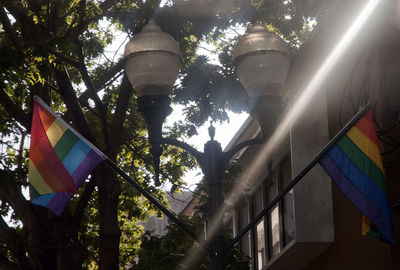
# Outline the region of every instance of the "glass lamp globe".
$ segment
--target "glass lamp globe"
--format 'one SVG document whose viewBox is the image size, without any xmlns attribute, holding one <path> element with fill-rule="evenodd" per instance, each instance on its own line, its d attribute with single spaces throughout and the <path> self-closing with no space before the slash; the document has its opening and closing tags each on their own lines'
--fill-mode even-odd
<svg viewBox="0 0 400 270">
<path fill-rule="evenodd" d="M 241 38 L 235 46 L 233 52 L 233 61 L 236 67 L 237 76 L 245 88 L 247 93 L 250 98 L 266 95 L 275 95 L 280 96 L 281 89 L 286 80 L 289 67 L 289 49 L 286 43 L 276 34 L 267 30 L 264 25 L 257 23 L 251 28 L 249 32 Z"/>
<path fill-rule="evenodd" d="M 169 92 L 177 77 L 181 62 L 181 54 L 179 44 L 168 34 L 162 31 L 161 29 L 154 21 L 150 20 L 143 28 L 141 32 L 135 35 L 125 46 L 124 57 L 126 58 L 125 69 L 127 76 L 135 90 L 138 97 L 153 95 L 159 95 L 168 96 Z"/>
</svg>

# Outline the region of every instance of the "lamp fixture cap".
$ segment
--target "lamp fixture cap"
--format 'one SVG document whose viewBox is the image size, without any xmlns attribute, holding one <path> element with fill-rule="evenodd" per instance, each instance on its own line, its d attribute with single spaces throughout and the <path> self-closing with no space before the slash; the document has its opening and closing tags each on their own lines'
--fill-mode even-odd
<svg viewBox="0 0 400 270">
<path fill-rule="evenodd" d="M 248 54 L 259 53 L 270 51 L 273 51 L 287 55 L 289 55 L 289 48 L 285 41 L 275 33 L 267 30 L 267 29 L 262 23 L 258 22 L 253 26 L 248 33 L 243 36 L 234 47 L 232 57 L 234 62 L 238 62 L 238 59 Z"/>
<path fill-rule="evenodd" d="M 124 53 L 124 57 L 128 57 L 128 56 L 133 54 L 146 52 L 157 51 L 162 51 L 167 52 L 181 56 L 181 54 L 178 42 L 170 35 L 162 31 L 159 25 L 156 24 L 153 20 L 149 20 L 149 21 L 142 29 L 142 31 L 137 34 L 126 44 Z"/>
</svg>

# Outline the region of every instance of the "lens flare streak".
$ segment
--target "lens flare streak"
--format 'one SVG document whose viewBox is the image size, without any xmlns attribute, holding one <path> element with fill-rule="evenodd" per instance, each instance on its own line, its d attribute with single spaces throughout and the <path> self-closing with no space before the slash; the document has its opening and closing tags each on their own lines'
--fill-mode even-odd
<svg viewBox="0 0 400 270">
<path fill-rule="evenodd" d="M 241 180 L 231 192 L 228 198 L 226 198 L 230 205 L 234 204 L 238 198 L 240 198 L 242 193 L 247 187 L 251 185 L 255 178 L 255 174 L 265 167 L 266 160 L 276 147 L 280 145 L 289 132 L 291 123 L 294 123 L 310 104 L 312 98 L 316 95 L 322 84 L 335 65 L 344 53 L 364 25 L 371 14 L 379 4 L 380 0 L 370 0 L 363 9 L 350 27 L 336 46 L 325 60 L 294 103 L 284 116 L 271 137 L 261 150 L 261 154 L 256 161 L 249 165 L 244 172 Z M 223 205 L 218 212 L 219 217 L 223 216 L 229 206 Z M 181 261 L 183 265 L 190 265 L 193 255 Z M 211 220 L 210 231 L 208 235 L 212 235 L 216 227 Z M 218 217 L 214 220 L 220 220 Z"/>
</svg>

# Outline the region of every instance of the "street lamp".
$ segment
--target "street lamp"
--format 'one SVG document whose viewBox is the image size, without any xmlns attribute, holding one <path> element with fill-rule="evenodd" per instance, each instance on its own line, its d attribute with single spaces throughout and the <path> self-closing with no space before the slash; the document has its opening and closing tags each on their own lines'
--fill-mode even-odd
<svg viewBox="0 0 400 270">
<path fill-rule="evenodd" d="M 223 152 L 220 144 L 214 140 L 214 128 L 210 126 L 209 131 L 211 139 L 204 145 L 204 152 L 200 152 L 184 142 L 173 139 L 162 137 L 162 125 L 166 117 L 171 111 L 169 94 L 179 70 L 181 56 L 178 43 L 169 35 L 161 31 L 160 27 L 153 21 L 149 21 L 142 31 L 133 37 L 126 46 L 124 55 L 126 60 L 125 69 L 127 75 L 138 96 L 138 112 L 144 117 L 148 130 L 155 171 L 155 184 L 159 186 L 159 163 L 163 144 L 175 145 L 187 151 L 195 157 L 204 174 L 207 185 L 207 200 L 208 218 L 213 221 L 215 227 L 207 231 L 215 232 L 208 236 L 209 242 L 206 248 L 211 258 L 212 269 L 217 270 L 224 269 L 224 259 L 226 251 L 223 233 L 222 215 L 217 215 L 217 209 L 223 205 L 223 200 L 221 192 L 223 175 L 232 156 L 245 146 L 262 143 L 271 133 L 282 107 L 281 90 L 287 76 L 289 65 L 289 52 L 287 46 L 281 38 L 275 34 L 266 30 L 263 25 L 257 24 L 242 38 L 234 48 L 233 57 L 234 63 L 237 67 L 238 76 L 249 96 L 248 103 L 250 114 L 258 120 L 261 127 L 263 138 L 247 140 L 235 146 L 227 152 Z"/>
<path fill-rule="evenodd" d="M 153 157 L 155 172 L 155 184 L 159 187 L 159 166 L 162 149 L 160 146 L 160 142 L 162 134 L 162 125 L 165 119 L 171 112 L 170 101 L 169 96 L 170 90 L 176 79 L 181 63 L 181 54 L 179 44 L 169 35 L 161 30 L 161 29 L 154 21 L 150 20 L 143 28 L 141 32 L 134 36 L 125 46 L 124 56 L 126 60 L 125 65 L 125 70 L 129 80 L 136 92 L 137 98 L 138 110 L 142 115 L 146 122 L 149 134 L 149 140 L 152 146 L 150 151 Z"/>
<path fill-rule="evenodd" d="M 256 118 L 259 122 L 262 132 L 262 137 L 268 137 L 274 128 L 274 123 L 281 112 L 282 100 L 281 96 L 282 88 L 286 80 L 289 68 L 289 49 L 285 42 L 277 35 L 273 32 L 268 31 L 262 23 L 256 23 L 245 36 L 240 39 L 234 48 L 233 53 L 233 62 L 236 67 L 236 71 L 239 79 L 246 90 L 248 97 L 248 108 L 250 115 Z"/>
</svg>

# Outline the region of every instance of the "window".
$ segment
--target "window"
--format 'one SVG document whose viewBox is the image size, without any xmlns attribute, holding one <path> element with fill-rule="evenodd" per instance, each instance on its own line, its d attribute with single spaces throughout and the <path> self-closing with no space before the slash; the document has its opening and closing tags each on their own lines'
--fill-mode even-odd
<svg viewBox="0 0 400 270">
<path fill-rule="evenodd" d="M 277 204 L 272 210 L 269 215 L 270 222 L 269 227 L 270 225 L 270 246 L 271 244 L 270 253 L 270 257 L 276 256 L 280 251 L 280 242 L 281 244 L 280 237 L 280 231 L 279 212 L 279 208 Z"/>
<path fill-rule="evenodd" d="M 257 258 L 255 263 L 257 265 L 256 269 L 261 270 L 266 264 L 266 258 L 265 232 L 264 218 L 255 225 L 254 234 L 255 232 L 254 239 L 255 246 L 254 249 L 256 252 L 255 257 Z M 265 202 L 265 193 L 263 188 L 259 188 L 253 197 L 253 217 L 259 213 L 263 209 Z"/>
<path fill-rule="evenodd" d="M 265 241 L 265 235 L 264 220 L 262 220 L 256 225 L 257 245 L 257 261 L 258 269 L 261 270 L 266 263 Z"/>
<path fill-rule="evenodd" d="M 332 193 L 332 183 L 324 171 L 317 165 L 264 216 L 239 243 L 241 249 L 252 258 L 252 269 L 262 270 L 287 269 L 300 269 L 305 266 L 330 246 L 334 240 Z M 275 148 L 272 154 L 273 161 L 272 172 L 269 177 L 266 164 L 268 156 L 263 147 L 249 147 L 241 152 L 236 158 L 244 173 L 237 179 L 247 186 L 241 204 L 246 203 L 247 223 L 270 201 L 299 173 L 304 169 L 328 141 L 328 127 L 326 105 L 324 101 L 320 100 L 303 113 L 296 122 L 292 123 L 290 131 Z M 238 135 L 235 143 L 257 136 L 257 130 L 253 127 L 259 125 L 254 121 L 249 123 Z M 239 217 L 239 212 L 244 213 L 242 208 L 236 207 L 241 211 L 236 211 L 237 221 L 235 228 L 244 228 L 245 216 Z"/>
<path fill-rule="evenodd" d="M 293 212 L 294 207 L 293 204 L 293 191 L 291 191 L 271 209 L 267 216 L 268 222 L 268 242 L 269 250 L 268 259 L 270 260 L 281 252 L 282 249 L 294 239 Z M 286 154 L 278 163 L 274 165 L 271 175 L 267 176 L 266 186 L 268 197 L 268 202 L 272 201 L 278 194 L 291 180 L 291 171 L 290 154 Z"/>
<path fill-rule="evenodd" d="M 243 229 L 249 222 L 249 211 L 247 202 L 245 202 L 241 207 L 239 213 L 239 231 Z M 249 256 L 250 256 L 251 252 L 250 247 L 250 235 L 251 234 L 247 233 L 240 239 L 240 245 L 239 243 L 240 249 L 240 251 L 244 253 Z"/>
<path fill-rule="evenodd" d="M 294 222 L 293 191 L 290 191 L 285 197 L 272 208 L 270 212 L 253 227 L 250 232 L 241 238 L 239 242 L 239 246 L 241 251 L 253 258 L 252 263 L 253 269 L 263 270 L 272 259 L 280 254 L 285 247 L 294 240 Z M 290 153 L 280 159 L 278 163 L 273 166 L 271 177 L 266 177 L 251 193 L 253 194 L 247 199 L 242 200 L 241 204 L 237 208 L 238 210 L 235 215 L 237 217 L 235 222 L 238 229 L 235 234 L 246 226 L 266 205 L 270 201 L 275 198 L 279 191 L 289 183 L 291 179 L 291 167 Z"/>
</svg>

